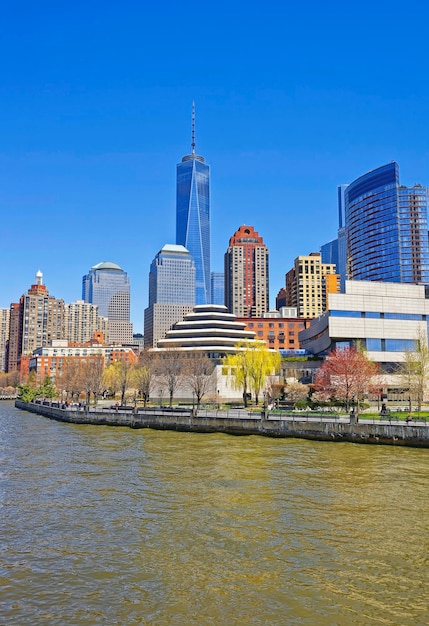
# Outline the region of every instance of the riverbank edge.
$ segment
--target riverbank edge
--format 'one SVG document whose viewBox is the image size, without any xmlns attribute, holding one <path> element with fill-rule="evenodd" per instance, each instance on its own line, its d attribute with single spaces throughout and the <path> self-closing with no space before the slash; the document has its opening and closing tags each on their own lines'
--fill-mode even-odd
<svg viewBox="0 0 429 626">
<path fill-rule="evenodd" d="M 59 408 L 37 403 L 26 403 L 20 400 L 15 400 L 15 407 L 21 410 L 35 413 L 56 421 L 74 424 L 98 425 L 127 427 L 135 429 L 144 428 L 201 433 L 221 433 L 235 435 L 256 435 L 283 438 L 299 438 L 312 440 L 359 443 L 364 444 L 405 446 L 410 447 L 429 448 L 429 427 L 403 424 L 360 423 L 356 424 L 339 421 L 302 421 L 296 416 L 291 416 L 291 420 L 268 418 L 241 411 L 236 417 L 220 411 L 215 411 L 194 415 L 189 411 L 181 409 L 175 410 L 151 409 L 138 411 L 94 410 L 89 411 Z"/>
</svg>

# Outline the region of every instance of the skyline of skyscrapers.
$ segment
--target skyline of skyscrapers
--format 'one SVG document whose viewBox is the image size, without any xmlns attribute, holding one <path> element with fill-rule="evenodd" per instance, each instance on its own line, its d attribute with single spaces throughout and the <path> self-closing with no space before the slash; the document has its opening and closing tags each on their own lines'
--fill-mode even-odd
<svg viewBox="0 0 429 626">
<path fill-rule="evenodd" d="M 269 308 L 269 251 L 262 238 L 253 226 L 241 225 L 230 239 L 228 248 L 224 256 L 225 296 L 225 303 L 229 312 L 234 314 L 238 317 L 262 317 Z"/>
<path fill-rule="evenodd" d="M 166 333 L 174 323 L 182 320 L 185 314 L 192 310 L 195 304 L 195 278 L 196 272 L 195 263 L 189 252 L 184 246 L 172 244 L 166 244 L 156 255 L 151 264 L 149 276 L 149 305 L 144 312 L 144 347 L 156 347 L 159 340 L 164 338 Z"/>
<path fill-rule="evenodd" d="M 392 161 L 360 176 L 351 183 L 338 186 L 338 238 L 320 246 L 321 265 L 336 265 L 336 270 L 323 271 L 315 266 L 319 263 L 314 257 L 308 265 L 308 276 L 295 266 L 281 291 L 288 306 L 296 306 L 298 316 L 309 317 L 320 315 L 326 307 L 329 294 L 337 291 L 337 274 L 341 275 L 341 292 L 347 279 L 387 282 L 429 284 L 428 189 L 418 183 L 410 187 L 400 184 L 398 163 Z M 203 158 L 195 153 L 195 111 L 193 106 L 191 152 L 177 166 L 176 233 L 197 244 L 195 255 L 181 244 L 167 244 L 177 249 L 182 247 L 194 262 L 195 298 L 184 305 L 188 308 L 200 304 L 197 299 L 204 292 L 204 304 L 225 304 L 231 312 L 242 318 L 263 316 L 269 309 L 269 283 L 268 250 L 253 226 L 241 226 L 230 240 L 230 246 L 224 256 L 224 272 L 205 272 L 207 257 L 202 252 L 210 252 L 210 170 Z M 130 317 L 130 288 L 128 276 L 118 264 L 103 262 L 92 267 L 82 280 L 82 297 L 86 305 L 97 305 L 99 319 L 109 318 L 106 339 L 112 343 L 132 343 L 133 339 Z M 7 336 L 3 369 L 17 366 L 28 338 L 21 328 L 22 316 L 19 303 L 13 303 L 2 315 L 2 328 Z M 100 327 L 101 322 L 94 323 L 94 311 L 80 309 L 79 300 L 69 305 L 65 305 L 62 337 L 77 342 L 88 340 L 88 328 Z M 145 319 L 145 334 L 154 346 L 155 317 Z M 173 286 L 184 298 L 188 298 L 181 279 L 170 278 Z M 173 322 L 159 309 L 160 317 L 168 328 L 178 319 L 176 310 Z M 46 290 L 41 273 L 36 279 L 36 290 Z M 198 257 L 200 261 L 200 276 L 205 280 L 198 285 Z M 44 333 L 37 335 L 36 343 L 45 341 Z M 255 272 L 258 268 L 262 269 L 258 279 Z M 305 259 L 304 254 L 294 261 Z M 184 314 L 182 302 L 180 316 Z M 314 264 L 314 276 L 310 270 Z"/>
<path fill-rule="evenodd" d="M 176 201 L 176 244 L 184 246 L 190 253 L 195 263 L 196 277 L 196 295 L 195 300 L 196 304 L 208 304 L 210 299 L 210 169 L 204 158 L 195 153 L 195 107 L 193 102 L 192 111 L 192 129 L 191 154 L 184 156 L 181 163 L 177 164 Z"/>
<path fill-rule="evenodd" d="M 127 273 L 117 264 L 105 261 L 91 267 L 90 271 L 82 277 L 82 298 L 84 302 L 98 305 L 98 312 L 99 316 L 108 318 L 109 343 L 131 343 L 133 334 L 130 319 L 130 285 Z"/>
</svg>

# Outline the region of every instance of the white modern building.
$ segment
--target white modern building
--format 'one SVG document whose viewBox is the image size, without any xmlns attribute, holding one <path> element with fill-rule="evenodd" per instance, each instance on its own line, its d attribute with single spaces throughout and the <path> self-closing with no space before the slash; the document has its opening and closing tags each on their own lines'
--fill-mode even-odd
<svg viewBox="0 0 429 626">
<path fill-rule="evenodd" d="M 321 355 L 339 347 L 359 345 L 366 350 L 368 358 L 380 364 L 382 372 L 389 373 L 397 371 L 398 365 L 405 360 L 405 352 L 414 350 L 418 339 L 422 337 L 427 343 L 428 339 L 429 304 L 429 290 L 427 286 L 401 283 L 385 283 L 366 281 L 345 281 L 345 294 L 336 293 L 330 294 L 328 311 L 312 321 L 310 327 L 300 332 L 299 337 L 302 348 L 315 355 Z"/>
<path fill-rule="evenodd" d="M 219 363 L 225 355 L 237 352 L 236 346 L 239 342 L 248 341 L 255 342 L 256 333 L 245 329 L 245 323 L 237 320 L 236 315 L 229 313 L 225 305 L 199 305 L 194 307 L 192 312 L 185 315 L 184 320 L 176 323 L 166 334 L 166 338 L 158 342 L 159 351 L 171 349 L 178 349 L 185 352 L 193 351 L 202 352 Z"/>
</svg>

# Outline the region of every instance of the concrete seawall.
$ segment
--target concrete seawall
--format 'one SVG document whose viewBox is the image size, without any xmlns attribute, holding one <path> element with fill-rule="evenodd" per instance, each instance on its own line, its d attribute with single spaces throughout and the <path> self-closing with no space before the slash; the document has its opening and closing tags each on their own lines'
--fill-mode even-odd
<svg viewBox="0 0 429 626">
<path fill-rule="evenodd" d="M 200 411 L 194 416 L 191 411 L 180 409 L 141 409 L 137 412 L 100 409 L 87 411 L 71 409 L 65 409 L 37 403 L 27 403 L 17 400 L 14 405 L 19 409 L 39 414 L 54 420 L 68 423 L 130 427 L 205 433 L 221 433 L 237 435 L 258 435 L 274 437 L 302 438 L 315 440 L 418 447 L 429 448 L 429 426 L 425 424 L 416 424 L 372 422 L 352 424 L 347 421 L 324 418 L 306 420 L 295 415 L 286 416 L 279 419 L 272 413 L 267 420 L 261 415 L 244 411 Z"/>
</svg>

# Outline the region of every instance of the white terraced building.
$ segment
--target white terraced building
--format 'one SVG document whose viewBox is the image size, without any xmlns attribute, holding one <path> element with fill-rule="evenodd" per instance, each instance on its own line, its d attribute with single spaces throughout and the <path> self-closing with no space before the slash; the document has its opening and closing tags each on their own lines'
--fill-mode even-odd
<svg viewBox="0 0 429 626">
<path fill-rule="evenodd" d="M 226 355 L 237 351 L 236 344 L 241 341 L 255 341 L 256 333 L 245 329 L 245 322 L 239 322 L 234 314 L 229 313 L 227 307 L 222 305 L 196 305 L 192 312 L 187 314 L 183 321 L 178 322 L 166 333 L 166 338 L 158 342 L 159 350 L 165 350 L 175 348 L 185 351 L 193 351 L 204 352 L 210 359 L 219 360 Z"/>
<path fill-rule="evenodd" d="M 154 348 L 153 352 L 162 353 L 174 349 L 187 353 L 195 352 L 206 354 L 213 362 L 213 388 L 208 395 L 210 400 L 233 400 L 242 399 L 242 392 L 233 388 L 232 379 L 222 364 L 222 358 L 227 355 L 237 353 L 237 344 L 241 341 L 258 343 L 255 332 L 246 330 L 244 322 L 239 322 L 234 314 L 229 313 L 227 307 L 222 305 L 196 305 L 192 312 L 187 314 L 183 321 L 177 322 L 167 333 L 166 338 L 158 342 L 158 348 Z M 176 395 L 184 397 L 190 393 L 183 390 Z"/>
</svg>

